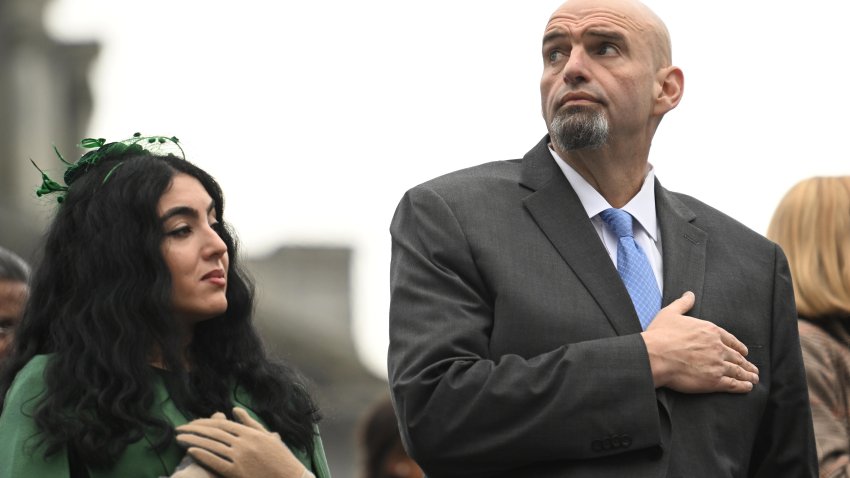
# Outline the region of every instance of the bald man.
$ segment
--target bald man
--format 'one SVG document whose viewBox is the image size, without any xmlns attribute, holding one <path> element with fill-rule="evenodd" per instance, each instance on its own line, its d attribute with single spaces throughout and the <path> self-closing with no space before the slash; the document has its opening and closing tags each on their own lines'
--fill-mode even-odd
<svg viewBox="0 0 850 478">
<path fill-rule="evenodd" d="M 490 163 L 442 176 L 409 190 L 400 202 L 391 225 L 392 244 L 389 377 L 404 443 L 429 477 L 817 477 L 814 442 L 788 266 L 779 247 L 698 200 L 662 188 L 649 161 L 650 144 L 663 116 L 678 105 L 683 93 L 683 72 L 672 64 L 669 34 L 662 21 L 642 3 L 623 0 L 572 0 L 559 7 L 543 32 L 541 98 L 548 134 L 521 159 Z"/>
<path fill-rule="evenodd" d="M 0 247 L 0 368 L 8 355 L 17 328 L 22 318 L 28 293 L 29 267 L 22 259 L 10 251 Z"/>
</svg>

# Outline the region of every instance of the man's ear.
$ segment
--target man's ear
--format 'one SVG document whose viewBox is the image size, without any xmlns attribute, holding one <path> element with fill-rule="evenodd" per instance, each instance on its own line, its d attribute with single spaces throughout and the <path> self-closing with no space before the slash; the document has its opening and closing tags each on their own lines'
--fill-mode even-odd
<svg viewBox="0 0 850 478">
<path fill-rule="evenodd" d="M 657 115 L 663 115 L 677 106 L 681 99 L 684 88 L 684 77 L 681 69 L 674 66 L 668 66 L 658 70 L 656 77 L 657 91 L 654 112 Z"/>
</svg>

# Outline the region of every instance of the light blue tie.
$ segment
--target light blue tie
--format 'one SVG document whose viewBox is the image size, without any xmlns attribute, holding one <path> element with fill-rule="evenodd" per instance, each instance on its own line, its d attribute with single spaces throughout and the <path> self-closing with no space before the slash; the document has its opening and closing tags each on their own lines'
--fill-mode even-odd
<svg viewBox="0 0 850 478">
<path fill-rule="evenodd" d="M 644 331 L 660 309 L 661 301 L 661 295 L 652 269 L 645 253 L 634 240 L 633 227 L 633 217 L 627 212 L 613 207 L 600 212 L 600 216 L 614 234 L 619 237 L 617 253 L 617 269 L 630 295 L 642 327 Z"/>
</svg>

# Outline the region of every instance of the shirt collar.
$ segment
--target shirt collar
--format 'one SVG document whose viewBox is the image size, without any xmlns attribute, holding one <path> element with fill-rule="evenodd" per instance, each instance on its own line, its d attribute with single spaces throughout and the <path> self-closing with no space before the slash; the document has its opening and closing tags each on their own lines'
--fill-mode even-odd
<svg viewBox="0 0 850 478">
<path fill-rule="evenodd" d="M 657 242 L 657 223 L 654 188 L 654 169 L 650 164 L 650 168 L 639 191 L 622 209 L 630 213 L 653 240 Z M 576 193 L 589 218 L 593 218 L 604 210 L 612 207 L 603 196 L 586 181 L 580 174 L 561 158 L 550 146 L 549 151 Z"/>
</svg>

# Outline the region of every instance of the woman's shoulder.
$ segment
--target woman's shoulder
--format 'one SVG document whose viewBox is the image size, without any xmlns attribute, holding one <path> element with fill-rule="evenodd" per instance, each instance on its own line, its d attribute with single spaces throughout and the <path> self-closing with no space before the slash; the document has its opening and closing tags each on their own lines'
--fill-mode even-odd
<svg viewBox="0 0 850 478">
<path fill-rule="evenodd" d="M 850 344 L 845 342 L 849 338 L 847 333 L 839 323 L 834 319 L 825 319 L 817 321 L 813 321 L 801 318 L 798 322 L 798 328 L 801 344 L 803 342 L 820 347 L 835 348 L 847 348 Z"/>
<path fill-rule="evenodd" d="M 17 373 L 7 393 L 6 400 L 6 404 L 28 400 L 39 395 L 44 391 L 46 384 L 44 373 L 50 359 L 50 355 L 36 355 Z"/>
<path fill-rule="evenodd" d="M 829 368 L 833 368 L 840 365 L 844 368 L 850 367 L 850 338 L 842 325 L 833 321 L 829 320 L 815 322 L 807 320 L 798 320 L 798 327 L 799 335 L 804 361 L 809 368 L 817 364 L 830 364 Z"/>
<path fill-rule="evenodd" d="M 17 377 L 25 377 L 34 375 L 41 376 L 41 374 L 46 367 L 52 355 L 53 354 L 40 354 L 32 357 L 22 369 L 18 373 Z"/>
<path fill-rule="evenodd" d="M 42 395 L 45 389 L 44 369 L 49 361 L 49 356 L 41 355 L 34 357 L 19 371 L 7 393 L 0 420 L 0 440 L 4 445 L 0 447 L 0 476 L 68 476 L 67 461 L 63 452 L 50 458 L 34 457 L 33 453 L 39 442 L 36 436 L 40 433 L 33 419 L 33 411 L 39 402 L 38 398 Z"/>
</svg>

